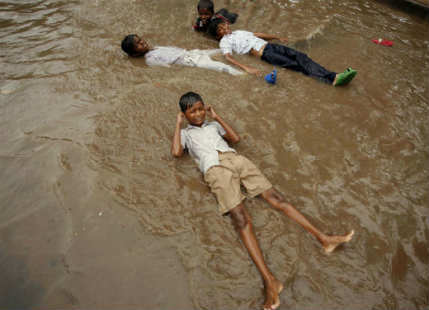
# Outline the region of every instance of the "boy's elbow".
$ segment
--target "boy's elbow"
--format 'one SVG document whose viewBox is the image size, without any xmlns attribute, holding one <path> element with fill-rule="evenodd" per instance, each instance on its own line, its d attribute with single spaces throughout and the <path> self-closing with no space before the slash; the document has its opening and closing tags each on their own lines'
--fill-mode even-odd
<svg viewBox="0 0 429 310">
<path fill-rule="evenodd" d="M 178 149 L 172 148 L 171 151 L 172 156 L 176 158 L 178 158 L 182 156 L 183 154 L 183 149 Z"/>
</svg>

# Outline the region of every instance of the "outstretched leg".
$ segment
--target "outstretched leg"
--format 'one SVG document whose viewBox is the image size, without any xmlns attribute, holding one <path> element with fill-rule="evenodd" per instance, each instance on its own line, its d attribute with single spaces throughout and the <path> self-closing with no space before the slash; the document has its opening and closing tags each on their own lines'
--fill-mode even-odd
<svg viewBox="0 0 429 310">
<path fill-rule="evenodd" d="M 183 64 L 189 66 L 194 66 L 207 69 L 228 73 L 232 75 L 243 75 L 244 72 L 236 69 L 231 66 L 221 62 L 212 60 L 209 56 L 216 54 L 219 50 L 200 50 L 196 49 L 194 50 L 187 51 L 184 57 Z"/>
<path fill-rule="evenodd" d="M 300 52 L 296 50 L 283 45 L 277 44 L 271 44 L 267 44 L 261 57 L 261 59 L 271 64 L 296 71 L 301 72 L 306 75 L 312 77 L 317 78 L 327 83 L 332 84 L 336 76 L 336 73 L 328 70 L 319 64 L 314 61 L 304 53 Z"/>
<path fill-rule="evenodd" d="M 346 235 L 342 236 L 329 236 L 325 234 L 320 231 L 314 226 L 297 210 L 291 205 L 287 203 L 281 194 L 273 188 L 272 188 L 262 193 L 261 196 L 274 208 L 281 211 L 289 217 L 301 225 L 305 229 L 318 239 L 327 254 L 335 250 L 336 247 L 343 243 L 349 242 L 354 234 L 353 230 Z"/>
<path fill-rule="evenodd" d="M 278 308 L 280 304 L 279 294 L 283 288 L 282 283 L 275 278 L 266 265 L 261 251 L 253 230 L 250 216 L 241 202 L 239 205 L 230 211 L 233 222 L 248 252 L 264 280 L 265 294 L 264 310 L 270 310 Z"/>
<path fill-rule="evenodd" d="M 217 54 L 221 54 L 221 50 L 219 49 L 210 49 L 208 50 L 198 50 L 202 53 L 208 56 L 212 56 Z"/>
<path fill-rule="evenodd" d="M 203 68 L 224 72 L 228 73 L 232 75 L 242 75 L 245 73 L 242 71 L 238 70 L 227 64 L 217 61 L 211 60 L 210 56 L 204 55 L 205 56 L 201 57 L 199 61 L 197 66 Z"/>
</svg>

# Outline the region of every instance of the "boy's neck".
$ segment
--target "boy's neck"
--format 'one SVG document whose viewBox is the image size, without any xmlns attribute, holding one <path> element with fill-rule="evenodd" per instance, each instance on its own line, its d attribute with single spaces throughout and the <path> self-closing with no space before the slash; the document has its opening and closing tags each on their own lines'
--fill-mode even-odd
<svg viewBox="0 0 429 310">
<path fill-rule="evenodd" d="M 204 119 L 203 123 L 199 124 L 195 124 L 189 123 L 187 124 L 194 127 L 202 127 L 202 125 L 207 121 L 205 120 Z"/>
</svg>

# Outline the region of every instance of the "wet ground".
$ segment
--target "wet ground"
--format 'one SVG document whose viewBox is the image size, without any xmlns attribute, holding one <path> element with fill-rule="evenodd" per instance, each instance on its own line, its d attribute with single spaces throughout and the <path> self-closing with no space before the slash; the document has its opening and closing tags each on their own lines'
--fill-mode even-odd
<svg viewBox="0 0 429 310">
<path fill-rule="evenodd" d="M 280 70 L 275 87 L 250 74 L 238 77 L 202 69 L 176 66 L 168 68 L 147 67 L 142 59 L 128 59 L 119 48 L 120 41 L 128 33 L 143 34 L 152 44 L 205 49 L 217 47 L 217 42 L 193 32 L 190 26 L 196 15 L 196 1 L 180 0 L 138 1 L 49 1 L 9 0 L 0 2 L 0 138 L 3 146 L 0 155 L 0 309 L 259 309 L 263 299 L 262 282 L 229 220 L 216 214 L 216 203 L 191 158 L 176 160 L 169 154 L 180 95 L 190 90 L 200 93 L 243 137 L 236 149 L 254 161 L 284 196 L 326 233 L 343 233 L 353 228 L 356 232 L 354 240 L 328 257 L 304 230 L 257 199 L 246 200 L 268 266 L 285 285 L 280 309 L 428 309 L 429 299 L 428 141 L 429 23 L 427 10 L 397 1 L 328 1 L 293 0 L 216 1 L 216 8 L 226 7 L 241 14 L 233 28 L 288 36 L 290 44 L 333 71 L 341 71 L 350 66 L 358 70 L 358 76 L 348 87 L 336 88 L 291 71 Z M 268 73 L 273 68 L 249 56 L 239 56 L 240 60 Z M 394 42 L 393 48 L 373 44 L 373 38 L 384 38 Z"/>
</svg>

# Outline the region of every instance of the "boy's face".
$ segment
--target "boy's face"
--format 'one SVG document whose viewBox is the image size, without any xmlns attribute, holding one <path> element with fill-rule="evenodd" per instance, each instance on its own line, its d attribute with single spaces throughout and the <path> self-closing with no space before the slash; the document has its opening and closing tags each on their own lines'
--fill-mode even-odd
<svg viewBox="0 0 429 310">
<path fill-rule="evenodd" d="M 229 23 L 227 23 L 225 22 L 218 25 L 217 31 L 218 39 L 220 39 L 224 36 L 228 34 L 231 34 L 232 32 L 230 28 Z"/>
<path fill-rule="evenodd" d="M 210 19 L 213 15 L 213 14 L 209 9 L 205 8 L 202 8 L 198 10 L 199 16 L 204 24 L 206 24 Z"/>
<path fill-rule="evenodd" d="M 186 118 L 191 125 L 200 127 L 204 122 L 206 113 L 205 107 L 202 101 L 197 101 L 199 102 L 194 103 L 192 107 L 188 108 L 184 113 Z"/>
<path fill-rule="evenodd" d="M 140 36 L 135 36 L 134 39 L 134 50 L 135 54 L 140 55 L 141 55 L 145 53 L 150 49 L 149 45 L 144 39 L 139 37 Z"/>
</svg>

